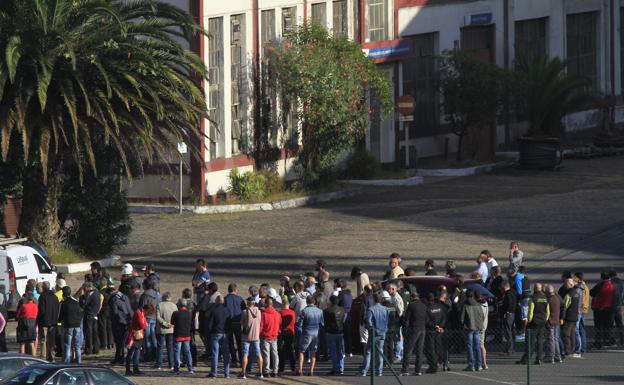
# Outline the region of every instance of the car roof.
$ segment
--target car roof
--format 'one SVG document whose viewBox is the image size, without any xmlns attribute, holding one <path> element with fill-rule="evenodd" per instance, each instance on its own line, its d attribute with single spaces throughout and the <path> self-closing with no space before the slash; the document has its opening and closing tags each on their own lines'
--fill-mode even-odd
<svg viewBox="0 0 624 385">
<path fill-rule="evenodd" d="M 101 365 L 77 364 L 71 364 L 51 363 L 42 363 L 34 365 L 28 367 L 34 368 L 38 368 L 48 370 L 56 370 L 68 368 L 96 369 L 102 369 L 113 370 L 109 368 Z"/>
<path fill-rule="evenodd" d="M 19 358 L 28 359 L 32 360 L 39 361 L 42 363 L 48 362 L 38 357 L 33 356 L 31 355 L 15 353 L 3 353 L 1 354 L 0 355 L 0 359 Z"/>
</svg>

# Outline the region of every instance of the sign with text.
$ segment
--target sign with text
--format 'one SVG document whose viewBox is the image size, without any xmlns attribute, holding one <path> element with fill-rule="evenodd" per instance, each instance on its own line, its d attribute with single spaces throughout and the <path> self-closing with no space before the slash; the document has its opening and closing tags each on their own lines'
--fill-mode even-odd
<svg viewBox="0 0 624 385">
<path fill-rule="evenodd" d="M 492 24 L 493 20 L 493 14 L 491 13 L 481 13 L 479 14 L 466 15 L 465 18 L 465 25 L 473 26 L 478 25 L 487 25 Z"/>
<path fill-rule="evenodd" d="M 416 101 L 414 97 L 408 94 L 409 95 L 403 95 L 397 98 L 395 106 L 396 110 L 402 115 L 411 115 L 414 113 L 416 105 Z"/>
<path fill-rule="evenodd" d="M 185 154 L 188 152 L 188 148 L 186 144 L 187 143 L 181 142 L 180 141 L 177 145 L 178 151 L 181 154 Z"/>
<path fill-rule="evenodd" d="M 371 43 L 365 44 L 362 50 L 366 56 L 372 58 L 377 63 L 389 61 L 399 60 L 403 58 L 408 57 L 412 54 L 413 48 L 413 44 L 411 40 L 405 39 L 398 39 L 389 41 L 377 43 Z"/>
</svg>

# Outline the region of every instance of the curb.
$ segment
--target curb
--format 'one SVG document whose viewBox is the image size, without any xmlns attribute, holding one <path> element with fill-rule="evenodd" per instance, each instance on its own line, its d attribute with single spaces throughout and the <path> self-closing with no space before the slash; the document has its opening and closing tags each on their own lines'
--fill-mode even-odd
<svg viewBox="0 0 624 385">
<path fill-rule="evenodd" d="M 486 173 L 493 171 L 493 170 L 512 166 L 514 162 L 508 161 L 500 162 L 465 168 L 449 169 L 418 169 L 418 176 L 441 177 L 456 177 L 469 176 Z"/>
<path fill-rule="evenodd" d="M 183 206 L 183 213 L 192 214 L 202 214 L 207 215 L 237 213 L 242 212 L 265 211 L 279 210 L 307 206 L 346 198 L 362 194 L 365 191 L 361 188 L 357 188 L 351 190 L 331 192 L 297 198 L 266 203 L 225 205 L 201 206 L 197 207 L 189 206 Z M 178 213 L 180 208 L 174 206 L 156 205 L 130 205 L 128 209 L 130 213 L 143 214 Z"/>
<path fill-rule="evenodd" d="M 356 185 L 375 186 L 385 187 L 386 186 L 392 186 L 396 187 L 401 186 L 412 186 L 419 185 L 424 183 L 424 178 L 420 175 L 402 179 L 397 179 L 363 180 L 339 180 L 339 182 L 344 183 Z"/>
<path fill-rule="evenodd" d="M 90 265 L 93 261 L 86 262 L 67 264 L 59 264 L 55 265 L 58 273 L 70 274 L 75 273 L 81 272 L 90 271 Z M 121 265 L 121 256 L 112 256 L 98 261 L 102 267 L 108 267 L 117 266 Z"/>
</svg>

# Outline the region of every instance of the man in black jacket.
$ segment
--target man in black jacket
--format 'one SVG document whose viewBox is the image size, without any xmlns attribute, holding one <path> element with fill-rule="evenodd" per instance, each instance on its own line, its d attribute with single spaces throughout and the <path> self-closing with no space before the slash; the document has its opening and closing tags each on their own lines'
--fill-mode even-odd
<svg viewBox="0 0 624 385">
<path fill-rule="evenodd" d="M 109 311 L 111 324 L 115 346 L 115 356 L 111 363 L 112 364 L 125 364 L 124 355 L 125 343 L 124 338 L 126 330 L 132 319 L 133 313 L 128 297 L 120 291 L 113 288 L 114 289 L 110 292 L 109 307 Z"/>
<path fill-rule="evenodd" d="M 507 281 L 501 284 L 501 289 L 503 293 L 502 303 L 500 307 L 500 314 L 504 336 L 504 353 L 511 355 L 514 351 L 514 324 L 517 301 L 517 295 L 510 289 L 510 283 Z"/>
<path fill-rule="evenodd" d="M 62 324 L 63 330 L 63 361 L 66 365 L 70 363 L 72 354 L 72 347 L 74 348 L 77 363 L 81 365 L 81 350 L 83 333 L 81 328 L 83 317 L 83 312 L 77 300 L 71 296 L 72 292 L 70 286 L 66 286 L 62 288 L 63 300 L 60 306 L 59 322 Z"/>
<path fill-rule="evenodd" d="M 344 338 L 343 334 L 344 330 L 344 321 L 346 317 L 344 308 L 339 305 L 340 300 L 339 296 L 333 295 L 330 298 L 330 306 L 323 311 L 323 315 L 325 328 L 325 335 L 330 356 L 332 363 L 332 369 L 328 375 L 342 375 L 344 371 Z"/>
<path fill-rule="evenodd" d="M 560 322 L 562 326 L 562 333 L 566 356 L 570 356 L 574 353 L 575 345 L 575 338 L 576 322 L 578 321 L 579 311 L 579 303 L 581 300 L 581 295 L 578 288 L 574 283 L 573 278 L 568 278 L 564 284 L 563 311 L 563 316 Z"/>
<path fill-rule="evenodd" d="M 94 289 L 92 283 L 88 282 L 83 285 L 83 290 L 85 294 L 81 297 L 81 304 L 83 305 L 84 315 L 84 331 L 85 345 L 84 354 L 86 355 L 99 353 L 99 341 L 97 329 L 97 324 L 98 314 L 101 308 L 101 297 L 99 292 Z"/>
<path fill-rule="evenodd" d="M 527 330 L 525 338 L 525 342 L 531 340 L 533 346 L 536 351 L 535 362 L 536 365 L 540 365 L 543 358 L 544 348 L 544 339 L 546 324 L 547 321 L 550 317 L 550 309 L 548 299 L 542 290 L 542 285 L 539 283 L 535 283 L 533 293 L 529 300 L 529 309 Z M 525 352 L 521 359 L 518 363 L 526 364 L 527 360 L 531 359 L 528 344 L 525 344 Z"/>
<path fill-rule="evenodd" d="M 230 363 L 229 346 L 227 338 L 227 334 L 230 330 L 231 326 L 231 315 L 230 311 L 224 304 L 224 300 L 222 296 L 218 296 L 215 303 L 206 314 L 207 319 L 204 325 L 206 329 L 203 335 L 210 336 L 210 342 L 212 354 L 211 371 L 208 377 L 213 378 L 217 378 L 218 363 L 220 354 L 223 358 L 224 370 L 224 376 L 228 378 Z"/>
<path fill-rule="evenodd" d="M 442 348 L 442 332 L 443 334 L 446 326 L 446 309 L 435 297 L 433 293 L 429 293 L 428 300 L 426 326 L 426 340 L 428 365 L 429 367 L 427 372 L 432 374 L 437 372 L 438 364 L 441 360 Z"/>
<path fill-rule="evenodd" d="M 41 357 L 50 362 L 54 362 L 54 350 L 59 314 L 60 303 L 54 292 L 50 288 L 50 283 L 46 281 L 47 282 L 43 282 L 43 291 L 38 301 L 38 316 L 37 322 L 41 335 L 40 339 L 42 343 L 41 352 Z"/>
<path fill-rule="evenodd" d="M 424 344 L 425 338 L 427 314 L 427 306 L 419 300 L 418 292 L 411 292 L 411 301 L 405 312 L 404 318 L 403 329 L 406 334 L 404 341 L 404 345 L 402 367 L 401 375 L 409 375 L 409 363 L 412 352 L 416 351 L 415 370 L 415 375 L 422 375 L 421 369 Z"/>
</svg>

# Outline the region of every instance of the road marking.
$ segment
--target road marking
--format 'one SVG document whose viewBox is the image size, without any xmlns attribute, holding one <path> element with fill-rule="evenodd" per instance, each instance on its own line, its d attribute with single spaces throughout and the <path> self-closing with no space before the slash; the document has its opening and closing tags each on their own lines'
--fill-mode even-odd
<svg viewBox="0 0 624 385">
<path fill-rule="evenodd" d="M 491 379 L 477 376 L 475 375 L 470 375 L 465 373 L 461 373 L 450 371 L 449 370 L 448 374 L 452 374 L 471 378 L 500 384 L 511 385 L 519 385 L 515 383 L 498 380 Z"/>
<path fill-rule="evenodd" d="M 188 251 L 193 249 L 199 247 L 199 245 L 191 245 L 193 246 L 188 246 L 183 248 L 172 250 L 167 251 L 147 256 L 139 257 L 132 257 L 127 260 L 143 260 L 158 257 L 177 253 L 185 251 Z M 123 257 L 122 255 L 122 259 L 126 259 Z"/>
</svg>

